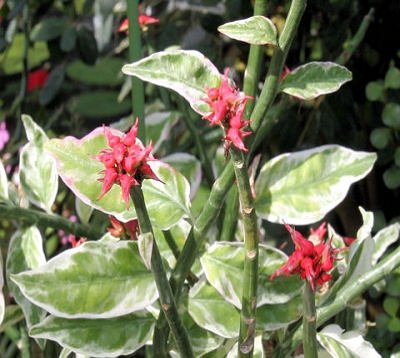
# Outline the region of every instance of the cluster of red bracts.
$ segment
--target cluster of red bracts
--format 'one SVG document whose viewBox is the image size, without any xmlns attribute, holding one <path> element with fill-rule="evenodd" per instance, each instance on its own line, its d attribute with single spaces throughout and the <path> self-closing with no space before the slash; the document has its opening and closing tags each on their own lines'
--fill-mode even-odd
<svg viewBox="0 0 400 358">
<path fill-rule="evenodd" d="M 211 88 L 207 89 L 207 98 L 201 99 L 209 105 L 211 109 L 211 113 L 207 114 L 202 118 L 210 121 L 210 125 L 219 125 L 225 130 L 225 134 L 224 140 L 234 144 L 239 149 L 243 151 L 248 151 L 243 142 L 242 138 L 252 133 L 240 130 L 251 122 L 248 120 L 242 120 L 243 114 L 245 107 L 246 101 L 253 98 L 249 96 L 242 95 L 236 87 L 229 86 L 228 69 L 225 73 L 219 88 Z"/>
<path fill-rule="evenodd" d="M 137 140 L 138 122 L 138 118 L 135 123 L 127 134 L 121 137 L 117 135 L 112 134 L 111 130 L 104 126 L 105 135 L 107 139 L 110 149 L 105 149 L 93 158 L 102 162 L 106 169 L 103 171 L 104 177 L 99 179 L 103 184 L 102 190 L 98 200 L 99 200 L 110 190 L 114 183 L 120 185 L 122 190 L 122 195 L 128 209 L 129 208 L 130 188 L 134 185 L 141 185 L 142 179 L 154 179 L 160 181 L 152 170 L 148 163 L 149 160 L 155 160 L 151 155 L 152 146 L 151 143 L 145 147 Z"/>
<path fill-rule="evenodd" d="M 276 270 L 270 278 L 270 282 L 277 276 L 284 274 L 288 276 L 291 274 L 299 274 L 302 279 L 306 279 L 314 291 L 316 285 L 318 286 L 330 280 L 331 276 L 328 272 L 333 268 L 334 261 L 339 260 L 336 255 L 347 248 L 343 248 L 335 249 L 331 247 L 332 239 L 324 243 L 324 237 L 326 233 L 326 223 L 324 222 L 315 230 L 311 229 L 310 240 L 304 238 L 302 234 L 286 224 L 284 225 L 290 234 L 295 246 L 295 251 L 288 259 L 287 263 L 283 266 Z"/>
</svg>

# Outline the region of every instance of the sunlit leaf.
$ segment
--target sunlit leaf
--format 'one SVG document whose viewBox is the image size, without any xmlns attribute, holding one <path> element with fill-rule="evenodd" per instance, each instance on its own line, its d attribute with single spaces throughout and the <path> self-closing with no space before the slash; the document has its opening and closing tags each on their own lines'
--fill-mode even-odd
<svg viewBox="0 0 400 358">
<path fill-rule="evenodd" d="M 123 316 L 106 319 L 67 319 L 58 317 L 50 316 L 40 323 L 31 328 L 30 335 L 37 338 L 43 338 L 55 341 L 62 346 L 80 354 L 98 357 L 115 357 L 132 353 L 144 346 L 151 336 L 155 322 L 154 318 L 150 313 L 143 311 Z"/>
<path fill-rule="evenodd" d="M 279 155 L 268 162 L 263 166 L 255 184 L 255 205 L 259 216 L 264 219 L 279 223 L 285 222 L 294 225 L 304 225 L 313 223 L 320 220 L 344 199 L 351 185 L 365 177 L 371 170 L 377 157 L 375 153 L 359 152 L 343 147 L 335 145 L 326 145 L 307 150 Z"/>
<path fill-rule="evenodd" d="M 352 75 L 350 71 L 344 67 L 331 62 L 311 62 L 295 69 L 285 76 L 280 85 L 280 90 L 288 94 L 303 100 L 310 100 L 322 95 L 331 93 L 336 91 L 345 83 L 352 79 Z"/>
<path fill-rule="evenodd" d="M 221 75 L 213 63 L 202 54 L 196 51 L 175 50 L 155 53 L 137 62 L 125 65 L 122 69 L 122 72 L 128 75 L 135 76 L 145 81 L 174 90 L 187 100 L 193 109 L 199 113 L 204 114 L 210 111 L 209 105 L 200 99 L 206 97 L 206 88 L 219 87 L 221 80 Z"/>
<path fill-rule="evenodd" d="M 252 44 L 263 45 L 267 44 L 271 44 L 275 45 L 277 42 L 277 31 L 275 26 L 271 20 L 265 17 L 261 16 L 255 16 L 242 20 L 226 23 L 218 27 L 219 31 L 230 38 L 245 42 Z"/>
<path fill-rule="evenodd" d="M 31 301 L 56 316 L 67 318 L 106 318 L 125 315 L 142 309 L 155 301 L 158 295 L 152 273 L 145 267 L 140 256 L 135 242 L 127 241 L 114 242 L 106 241 L 99 242 L 87 242 L 76 248 L 65 251 L 37 269 L 12 276 L 12 280 L 17 284 L 25 296 Z"/>
</svg>

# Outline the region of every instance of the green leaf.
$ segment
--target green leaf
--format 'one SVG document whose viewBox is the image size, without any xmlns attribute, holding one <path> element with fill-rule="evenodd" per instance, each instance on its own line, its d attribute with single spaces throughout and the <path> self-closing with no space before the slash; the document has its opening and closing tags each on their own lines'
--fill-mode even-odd
<svg viewBox="0 0 400 358">
<path fill-rule="evenodd" d="M 193 350 L 196 357 L 205 357 L 205 354 L 215 350 L 223 344 L 224 338 L 204 329 L 200 328 L 197 324 L 194 324 L 188 328 L 188 332 Z"/>
<path fill-rule="evenodd" d="M 153 143 L 153 152 L 156 153 L 161 146 L 170 136 L 172 127 L 177 123 L 180 115 L 180 113 L 175 111 L 170 112 L 156 112 L 146 116 L 146 133 L 147 137 L 152 139 Z"/>
<path fill-rule="evenodd" d="M 88 224 L 93 211 L 93 208 L 85 203 L 77 197 L 75 197 L 75 207 L 76 211 L 81 223 L 86 224 Z"/>
<path fill-rule="evenodd" d="M 375 249 L 372 258 L 372 265 L 375 265 L 382 256 L 387 250 L 390 245 L 394 243 L 399 239 L 400 227 L 400 223 L 395 223 L 380 230 L 373 238 L 375 245 Z"/>
<path fill-rule="evenodd" d="M 39 148 L 32 143 L 27 143 L 22 149 L 20 153 L 20 170 L 19 174 L 22 188 L 31 202 L 35 205 L 45 210 L 50 213 L 52 211 L 51 208 L 56 196 L 58 187 L 58 179 L 56 167 L 54 159 L 47 153 L 43 149 Z"/>
<path fill-rule="evenodd" d="M 390 67 L 385 76 L 384 84 L 386 88 L 395 89 L 400 89 L 400 71 L 398 68 L 394 67 Z"/>
<path fill-rule="evenodd" d="M 394 317 L 396 317 L 397 314 L 400 306 L 400 303 L 397 297 L 391 297 L 389 296 L 385 298 L 383 302 L 383 307 L 386 312 L 389 316 Z"/>
<path fill-rule="evenodd" d="M 390 128 L 384 127 L 380 127 L 378 128 L 374 128 L 370 134 L 370 141 L 373 146 L 378 149 L 383 149 L 387 147 L 392 141 L 392 132 Z"/>
<path fill-rule="evenodd" d="M 144 265 L 138 252 L 137 243 L 129 241 L 112 242 L 103 241 L 101 242 L 87 242 L 76 248 L 65 251 L 37 269 L 12 276 L 12 280 L 18 285 L 25 296 L 34 303 L 56 316 L 67 318 L 107 318 L 125 315 L 143 309 L 154 302 L 158 295 L 152 274 Z"/>
<path fill-rule="evenodd" d="M 3 321 L 1 325 L 0 326 L 0 333 L 2 333 L 8 329 L 10 327 L 23 320 L 24 318 L 24 314 L 20 306 L 15 304 L 13 305 L 7 305 L 5 308 L 5 313 Z"/>
<path fill-rule="evenodd" d="M 285 76 L 280 85 L 280 90 L 290 95 L 303 100 L 309 100 L 319 97 L 317 96 L 328 94 L 336 91 L 345 83 L 352 79 L 352 74 L 347 68 L 331 62 L 311 62 L 295 69 Z"/>
<path fill-rule="evenodd" d="M 365 92 L 366 96 L 369 101 L 382 101 L 382 103 L 385 99 L 385 94 L 384 96 L 385 91 L 385 87 L 383 81 L 372 81 L 374 82 L 369 82 L 366 87 Z"/>
<path fill-rule="evenodd" d="M 135 313 L 118 317 L 106 319 L 68 319 L 51 316 L 48 317 L 40 323 L 31 328 L 30 335 L 37 338 L 43 338 L 55 341 L 63 347 L 67 348 L 77 353 L 97 357 L 116 357 L 122 355 L 128 355 L 143 347 L 150 338 L 154 327 L 155 321 L 154 317 L 149 313 L 145 311 L 135 312 Z"/>
<path fill-rule="evenodd" d="M 211 61 L 197 51 L 192 51 L 176 50 L 155 53 L 146 58 L 134 63 L 125 65 L 122 69 L 122 72 L 128 75 L 137 77 L 153 84 L 171 89 L 178 93 L 187 100 L 193 109 L 200 114 L 205 114 L 210 112 L 209 105 L 200 99 L 207 97 L 206 88 L 219 87 L 221 80 L 221 75 Z"/>
<path fill-rule="evenodd" d="M 291 323 L 295 322 L 301 317 L 303 313 L 302 302 L 302 298 L 300 294 L 299 294 L 288 301 L 280 304 L 268 305 L 263 305 L 257 308 L 257 319 L 256 324 L 258 329 L 262 331 L 273 331 L 287 327 Z M 290 283 L 288 282 L 285 284 L 290 285 Z M 298 281 L 299 281 L 299 277 L 296 277 Z"/>
<path fill-rule="evenodd" d="M 261 45 L 269 44 L 276 45 L 277 43 L 277 31 L 275 26 L 271 20 L 263 16 L 254 16 L 247 19 L 241 20 L 236 21 L 227 23 L 218 27 L 219 31 L 230 38 L 245 42 L 252 44 Z"/>
<path fill-rule="evenodd" d="M 31 41 L 49 41 L 61 36 L 66 27 L 66 21 L 61 18 L 48 18 L 50 19 L 45 19 L 41 21 L 32 28 L 30 35 Z"/>
<path fill-rule="evenodd" d="M 25 297 L 19 288 L 10 278 L 10 276 L 16 274 L 29 270 L 35 269 L 45 264 L 46 260 L 43 250 L 43 243 L 41 235 L 39 231 L 35 226 L 31 226 L 31 227 L 17 231 L 12 236 L 9 244 L 8 253 L 6 262 L 7 282 L 8 287 L 15 300 L 22 309 L 28 328 L 37 323 L 43 320 L 46 314 L 44 310 L 31 302 Z"/>
<path fill-rule="evenodd" d="M 9 197 L 8 192 L 8 180 L 6 172 L 4 166 L 2 162 L 0 162 L 0 201 L 8 201 Z"/>
<path fill-rule="evenodd" d="M 67 26 L 64 30 L 61 36 L 60 45 L 61 50 L 65 52 L 69 52 L 73 50 L 75 48 L 77 40 L 77 32 L 75 27 L 71 26 Z"/>
<path fill-rule="evenodd" d="M 254 340 L 254 349 L 252 355 L 253 358 L 266 358 L 266 355 L 264 351 L 263 340 L 263 339 L 262 335 L 257 335 Z M 237 342 L 226 356 L 226 358 L 239 358 L 243 355 L 238 356 L 238 344 Z"/>
<path fill-rule="evenodd" d="M 385 125 L 391 128 L 398 130 L 400 129 L 400 104 L 394 103 L 387 103 L 384 107 L 384 108 L 382 112 L 382 120 Z"/>
<path fill-rule="evenodd" d="M 207 279 L 220 294 L 229 302 L 240 309 L 243 284 L 244 248 L 242 243 L 214 243 L 200 259 L 203 269 Z M 302 284 L 296 276 L 281 278 L 277 278 L 270 283 L 270 277 L 276 269 L 286 263 L 288 257 L 280 251 L 271 247 L 264 245 L 260 245 L 259 250 L 259 286 L 257 302 L 258 306 L 266 304 L 277 304 L 286 302 L 298 294 Z"/>
<path fill-rule="evenodd" d="M 397 167 L 393 165 L 391 167 L 386 170 L 383 174 L 383 180 L 387 188 L 391 189 L 395 189 L 399 187 L 400 185 L 400 168 Z"/>
<path fill-rule="evenodd" d="M 268 162 L 263 166 L 255 184 L 255 206 L 259 216 L 272 222 L 282 223 L 284 220 L 287 224 L 298 225 L 310 224 L 320 220 L 344 199 L 351 184 L 363 178 L 370 172 L 377 157 L 375 153 L 358 152 L 336 145 L 327 145 L 307 150 L 279 155 Z"/>
<path fill-rule="evenodd" d="M 380 358 L 380 356 L 369 342 L 365 341 L 359 332 L 351 331 L 343 333 L 345 331 L 337 325 L 332 324 L 327 326 L 318 333 L 317 334 L 317 338 L 319 342 L 333 357 L 348 358 L 357 358 L 361 357 L 376 358 Z"/>
<path fill-rule="evenodd" d="M 65 73 L 65 68 L 63 64 L 57 66 L 51 71 L 47 80 L 44 86 L 40 91 L 39 102 L 41 106 L 46 106 L 56 97 L 59 92 L 64 81 Z"/>
<path fill-rule="evenodd" d="M 93 32 L 86 27 L 82 25 L 77 31 L 77 46 L 80 57 L 85 64 L 91 65 L 95 65 L 98 55 L 98 51 L 97 44 Z"/>
<path fill-rule="evenodd" d="M 213 287 L 205 280 L 201 280 L 189 291 L 188 311 L 190 315 L 199 326 L 220 336 L 227 338 L 233 338 L 238 336 L 239 332 L 240 314 L 236 307 L 226 301 L 217 290 Z"/>
<path fill-rule="evenodd" d="M 187 153 L 180 153 L 175 153 L 162 158 L 163 162 L 165 162 L 176 168 L 179 172 L 183 174 L 190 184 L 190 198 L 194 198 L 201 183 L 202 179 L 202 173 L 201 164 L 199 160 L 194 156 Z"/>
<path fill-rule="evenodd" d="M 80 140 L 73 137 L 67 137 L 63 139 L 53 139 L 46 143 L 46 149 L 56 158 L 59 174 L 67 186 L 85 203 L 99 210 L 116 217 L 124 223 L 137 217 L 132 202 L 128 211 L 123 200 L 120 186 L 114 185 L 111 189 L 101 200 L 97 200 L 101 192 L 102 184 L 97 180 L 102 177 L 100 173 L 104 168 L 104 164 L 92 158 L 108 146 L 102 127 L 98 128 Z M 155 173 L 164 183 L 153 180 L 146 180 L 141 184 L 150 218 L 155 227 L 165 230 L 171 227 L 185 217 L 190 217 L 189 185 L 184 177 L 173 168 L 159 161 L 149 161 L 149 165 Z M 122 135 L 120 131 L 112 130 L 115 135 Z"/>
<path fill-rule="evenodd" d="M 37 146 L 39 147 L 43 147 L 44 143 L 48 142 L 48 138 L 46 134 L 40 126 L 34 122 L 32 118 L 28 115 L 23 114 L 21 117 L 24 126 L 25 132 L 29 142 L 31 142 Z"/>
</svg>

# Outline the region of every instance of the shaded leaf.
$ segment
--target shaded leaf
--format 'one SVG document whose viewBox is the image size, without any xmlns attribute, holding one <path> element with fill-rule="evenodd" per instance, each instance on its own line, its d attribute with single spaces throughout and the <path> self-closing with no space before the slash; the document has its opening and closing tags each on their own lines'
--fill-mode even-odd
<svg viewBox="0 0 400 358">
<path fill-rule="evenodd" d="M 221 75 L 218 70 L 209 59 L 199 52 L 193 51 L 175 50 L 155 53 L 137 62 L 125 65 L 122 69 L 122 72 L 128 75 L 137 77 L 145 81 L 174 90 L 187 100 L 193 109 L 200 114 L 204 114 L 210 112 L 209 105 L 200 99 L 206 98 L 206 88 L 219 87 L 221 80 Z"/>
<path fill-rule="evenodd" d="M 55 341 L 62 346 L 80 354 L 99 357 L 115 357 L 130 354 L 143 347 L 150 338 L 155 322 L 154 318 L 149 312 L 142 311 L 128 315 L 106 319 L 67 319 L 58 317 L 50 316 L 40 323 L 32 327 L 30 331 L 30 335 L 37 338 L 43 338 Z"/>
<path fill-rule="evenodd" d="M 61 18 L 49 18 L 41 21 L 32 28 L 30 35 L 31 41 L 49 41 L 61 36 L 66 27 L 66 21 Z"/>
<path fill-rule="evenodd" d="M 102 242 L 87 242 L 76 248 L 65 251 L 37 269 L 12 276 L 12 280 L 16 283 L 28 299 L 54 315 L 66 318 L 106 318 L 125 315 L 143 309 L 157 299 L 157 292 L 153 277 L 144 265 L 141 259 L 135 242 L 122 241 L 118 242 L 100 241 Z"/>
<path fill-rule="evenodd" d="M 275 45 L 277 42 L 277 31 L 275 26 L 271 20 L 263 16 L 254 16 L 249 18 L 232 22 L 226 23 L 218 27 L 219 31 L 230 38 L 245 42 L 252 44 L 260 45 L 271 44 Z"/>
<path fill-rule="evenodd" d="M 81 26 L 77 31 L 77 46 L 80 57 L 84 63 L 90 65 L 94 65 L 97 59 L 98 55 L 98 50 L 95 38 L 93 32 L 84 26 Z"/>
<path fill-rule="evenodd" d="M 284 220 L 287 224 L 298 225 L 310 224 L 320 220 L 344 199 L 351 185 L 365 177 L 371 170 L 377 157 L 375 153 L 359 152 L 335 145 L 327 145 L 307 150 L 279 155 L 268 162 L 263 166 L 255 184 L 256 197 L 255 202 L 256 210 L 261 218 L 274 222 L 280 223 Z"/>
<path fill-rule="evenodd" d="M 336 91 L 345 83 L 352 79 L 352 75 L 350 71 L 344 67 L 331 62 L 311 62 L 297 68 L 285 76 L 280 85 L 280 90 L 288 94 L 303 100 L 310 100 L 316 98 L 321 95 L 328 94 Z"/>
<path fill-rule="evenodd" d="M 64 65 L 59 65 L 54 68 L 50 73 L 48 78 L 44 86 L 40 92 L 39 101 L 42 106 L 48 105 L 56 96 L 59 92 L 64 81 L 65 73 L 65 69 Z"/>
</svg>

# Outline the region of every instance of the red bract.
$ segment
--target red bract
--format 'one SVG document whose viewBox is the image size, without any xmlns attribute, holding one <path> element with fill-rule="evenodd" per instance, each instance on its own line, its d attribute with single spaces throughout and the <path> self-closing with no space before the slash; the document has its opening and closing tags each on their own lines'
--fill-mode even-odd
<svg viewBox="0 0 400 358">
<path fill-rule="evenodd" d="M 326 223 L 324 222 L 315 230 L 311 229 L 311 233 L 310 240 L 304 238 L 302 234 L 285 223 L 285 226 L 288 231 L 295 246 L 295 251 L 288 259 L 287 263 L 276 270 L 270 278 L 270 282 L 277 276 L 284 274 L 288 276 L 291 274 L 300 274 L 301 279 L 307 279 L 312 289 L 315 290 L 315 284 L 320 285 L 329 280 L 332 276 L 328 273 L 333 267 L 333 263 L 337 260 L 336 255 L 347 248 L 335 249 L 331 247 L 332 239 L 324 243 L 323 238 L 326 233 Z"/>
<path fill-rule="evenodd" d="M 139 14 L 138 20 L 140 27 L 144 30 L 146 27 L 146 25 L 157 23 L 159 22 L 159 19 L 155 18 L 145 15 L 141 14 L 140 16 Z M 124 32 L 128 33 L 129 27 L 129 20 L 127 19 L 125 19 L 121 24 L 118 29 L 118 32 Z"/>
<path fill-rule="evenodd" d="M 137 219 L 134 219 L 124 223 L 121 222 L 114 217 L 113 216 L 109 216 L 112 226 L 112 228 L 107 228 L 107 229 L 111 234 L 112 235 L 116 237 L 123 237 L 128 236 L 133 240 L 137 240 L 137 237 L 140 233 L 139 224 Z"/>
<path fill-rule="evenodd" d="M 252 133 L 240 130 L 251 122 L 251 121 L 242 119 L 245 107 L 246 101 L 254 98 L 241 94 L 237 88 L 229 86 L 229 80 L 228 76 L 229 68 L 225 72 L 225 73 L 219 88 L 211 88 L 207 89 L 207 97 L 202 99 L 204 101 L 210 106 L 212 112 L 202 117 L 210 122 L 210 125 L 219 125 L 224 129 L 226 134 L 223 140 L 230 142 L 226 148 L 229 149 L 229 144 L 232 143 L 239 149 L 243 151 L 248 151 L 243 142 L 242 138 Z"/>
<path fill-rule="evenodd" d="M 101 161 L 104 165 L 106 169 L 101 172 L 105 175 L 99 180 L 103 183 L 102 190 L 97 200 L 100 200 L 111 188 L 115 184 L 121 185 L 122 195 L 128 209 L 129 208 L 130 188 L 134 185 L 141 185 L 142 179 L 152 179 L 159 180 L 152 170 L 148 163 L 149 160 L 155 160 L 151 155 L 152 146 L 151 143 L 145 147 L 136 139 L 138 128 L 138 118 L 135 123 L 128 133 L 121 137 L 112 133 L 111 130 L 104 126 L 104 131 L 110 148 L 102 150 L 94 159 Z"/>
</svg>

